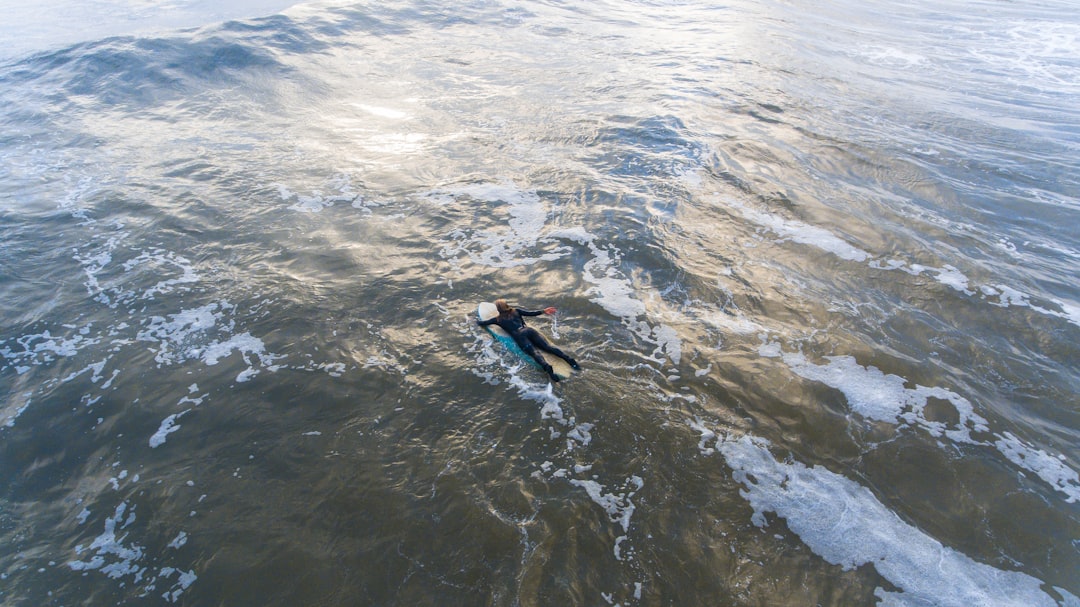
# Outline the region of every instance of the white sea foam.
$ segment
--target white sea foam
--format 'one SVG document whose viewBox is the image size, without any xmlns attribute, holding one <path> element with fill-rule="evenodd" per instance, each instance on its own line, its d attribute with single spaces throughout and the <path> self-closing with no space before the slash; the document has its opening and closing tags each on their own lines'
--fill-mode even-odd
<svg viewBox="0 0 1080 607">
<path fill-rule="evenodd" d="M 910 52 L 903 49 L 886 46 L 874 45 L 859 49 L 858 54 L 872 64 L 890 68 L 905 69 L 912 69 L 919 68 L 927 62 L 927 58 L 920 54 Z"/>
<path fill-rule="evenodd" d="M 477 183 L 436 190 L 426 196 L 437 205 L 464 198 L 474 200 L 484 205 L 486 209 L 504 208 L 509 216 L 506 226 L 484 230 L 456 230 L 449 235 L 452 242 L 444 244 L 440 254 L 446 259 L 455 260 L 464 253 L 474 263 L 488 267 L 503 268 L 532 265 L 540 261 L 553 261 L 564 256 L 566 251 L 556 251 L 533 257 L 523 255 L 524 251 L 537 245 L 549 215 L 545 204 L 535 192 L 521 190 L 509 182 L 499 183 Z"/>
<path fill-rule="evenodd" d="M 8 416 L 4 423 L 4 427 L 13 427 L 17 418 L 24 413 L 31 403 L 32 392 L 29 392 L 24 395 L 25 400 L 21 406 L 15 408 L 14 412 Z"/>
<path fill-rule="evenodd" d="M 145 569 L 138 565 L 144 554 L 144 548 L 136 544 L 124 545 L 127 535 L 117 536 L 118 524 L 121 530 L 133 521 L 134 512 L 130 513 L 126 522 L 122 522 L 128 505 L 125 501 L 116 506 L 113 516 L 105 520 L 103 533 L 96 537 L 88 548 L 76 547 L 76 553 L 80 554 L 85 550 L 95 551 L 95 555 L 87 561 L 72 560 L 68 564 L 70 568 L 77 571 L 100 570 L 109 577 L 115 579 L 129 575 L 133 576 L 136 583 L 141 580 Z"/>
<path fill-rule="evenodd" d="M 884 505 L 868 489 L 820 466 L 809 468 L 798 462 L 776 460 L 768 450 L 768 441 L 746 436 L 741 438 L 724 437 L 717 440 L 716 447 L 732 470 L 734 478 L 746 487 L 741 493 L 754 509 L 753 522 L 761 528 L 767 525 L 766 512 L 772 512 L 786 521 L 787 525 L 810 549 L 830 563 L 849 569 L 869 565 L 899 590 L 894 592 L 878 588 L 876 594 L 884 605 L 929 605 L 965 607 L 972 605 L 1023 605 L 1027 607 L 1057 606 L 1056 602 L 1041 589 L 1042 581 L 1021 572 L 1001 570 L 978 562 L 948 547 L 904 521 Z"/>
<path fill-rule="evenodd" d="M 588 423 L 578 424 L 567 433 L 567 446 L 568 450 L 572 450 L 577 446 L 588 447 L 592 440 L 591 430 L 594 428 L 594 424 Z"/>
<path fill-rule="evenodd" d="M 801 244 L 810 245 L 849 261 L 865 261 L 871 257 L 868 253 L 852 245 L 825 229 L 810 225 L 800 221 L 787 219 L 776 215 L 752 208 L 734 199 L 726 199 L 725 204 L 740 211 L 744 218 L 780 236 L 782 240 L 789 240 Z"/>
<path fill-rule="evenodd" d="M 340 377 L 346 372 L 346 365 L 343 363 L 320 363 L 315 366 L 316 369 L 324 371 L 331 377 Z M 364 366 L 370 366 L 369 364 Z"/>
<path fill-rule="evenodd" d="M 1025 307 L 1029 305 L 1029 299 L 1028 295 L 1006 285 L 983 285 L 979 289 L 986 298 L 997 298 L 996 302 L 990 301 L 991 305 L 1002 307 L 1019 306 Z"/>
<path fill-rule="evenodd" d="M 813 364 L 801 353 L 783 353 L 776 344 L 765 344 L 759 350 L 759 354 L 766 357 L 780 356 L 792 371 L 803 378 L 823 383 L 843 392 L 852 409 L 866 418 L 893 423 L 904 422 L 922 427 L 934 436 L 947 436 L 956 442 L 973 443 L 971 432 L 988 432 L 987 421 L 975 413 L 972 404 L 961 396 L 943 388 L 922 386 L 906 387 L 907 380 L 894 374 L 886 374 L 872 366 L 862 367 L 852 356 L 836 356 L 824 357 L 829 362 L 824 365 Z M 930 398 L 948 401 L 960 416 L 958 426 L 951 429 L 944 423 L 926 419 L 925 410 Z"/>
<path fill-rule="evenodd" d="M 178 535 L 166 546 L 169 548 L 178 549 L 187 543 L 187 533 L 182 531 L 178 533 Z"/>
<path fill-rule="evenodd" d="M 617 492 L 605 492 L 605 486 L 596 480 L 569 479 L 569 483 L 585 490 L 590 499 L 607 513 L 611 521 L 621 526 L 624 534 L 619 536 L 615 540 L 613 551 L 616 560 L 621 561 L 631 558 L 633 553 L 632 549 L 624 548 L 623 544 L 628 541 L 631 520 L 636 508 L 632 500 L 634 496 L 644 485 L 643 479 L 637 475 L 633 475 L 624 482 L 622 491 Z M 551 476 L 562 478 L 567 476 L 565 469 L 561 469 Z"/>
<path fill-rule="evenodd" d="M 160 346 L 154 358 L 160 365 L 176 363 L 191 357 L 190 346 L 200 336 L 217 327 L 218 321 L 224 317 L 225 312 L 234 308 L 226 302 L 207 304 L 198 308 L 183 310 L 166 318 L 154 315 L 148 322 L 148 328 L 138 333 L 136 339 L 140 341 L 156 342 Z"/>
<path fill-rule="evenodd" d="M 695 421 L 688 423 L 692 428 L 700 433 L 701 437 L 698 446 L 700 452 L 704 455 L 711 455 L 716 452 L 714 447 L 709 447 L 708 443 L 717 441 L 718 435 L 712 430 L 708 428 L 700 418 L 695 418 Z"/>
<path fill-rule="evenodd" d="M 149 447 L 156 448 L 165 443 L 168 435 L 180 429 L 180 425 L 176 423 L 178 419 L 190 411 L 190 409 L 178 413 L 167 416 L 161 423 L 158 430 L 149 438 Z"/>
<path fill-rule="evenodd" d="M 806 379 L 823 383 L 842 392 L 852 410 L 866 418 L 896 424 L 906 424 L 922 428 L 933 436 L 946 437 L 958 443 L 994 447 L 1014 464 L 1035 474 L 1073 502 L 1080 500 L 1080 475 L 1062 460 L 1019 439 L 1010 433 L 996 434 L 989 440 L 974 438 L 973 433 L 990 433 L 989 422 L 975 412 L 973 404 L 966 398 L 942 387 L 908 386 L 908 380 L 893 374 L 886 374 L 874 367 L 859 365 L 852 356 L 826 356 L 827 364 L 819 365 L 809 362 L 802 353 L 785 353 L 776 342 L 766 342 L 758 349 L 762 357 L 780 357 L 795 374 Z M 950 403 L 958 414 L 958 422 L 955 426 L 926 419 L 926 408 L 931 398 Z"/>
<path fill-rule="evenodd" d="M 701 321 L 711 326 L 721 330 L 725 333 L 739 335 L 751 335 L 756 333 L 760 333 L 763 329 L 761 325 L 749 319 L 739 311 L 730 312 L 723 310 L 715 311 L 703 311 L 698 315 Z"/>
<path fill-rule="evenodd" d="M 25 335 L 9 340 L 1 341 L 0 354 L 5 360 L 10 362 L 3 367 L 15 366 L 16 371 L 21 374 L 27 372 L 35 365 L 51 363 L 59 357 L 73 357 L 82 349 L 98 344 L 102 340 L 98 337 L 86 337 L 82 333 L 69 336 L 53 336 L 49 330 L 38 333 Z M 13 349 L 8 343 L 13 341 L 18 349 Z"/>
<path fill-rule="evenodd" d="M 148 266 L 154 269 L 161 268 L 171 268 L 175 271 L 179 271 L 179 276 L 159 281 L 141 294 L 140 299 L 151 299 L 158 294 L 167 294 L 177 291 L 177 286 L 199 282 L 199 277 L 190 261 L 184 257 L 172 252 L 159 249 L 141 252 L 139 256 L 127 261 L 122 265 L 126 273 L 139 266 Z"/>
<path fill-rule="evenodd" d="M 628 479 L 623 490 L 617 493 L 609 492 L 605 493 L 605 486 L 594 480 L 570 479 L 570 484 L 584 489 L 592 501 L 605 510 L 613 522 L 620 525 L 624 532 L 628 532 L 633 514 L 636 508 L 631 499 L 644 486 L 644 481 L 639 477 L 635 475 Z"/>
<path fill-rule="evenodd" d="M 207 365 L 216 365 L 220 359 L 227 357 L 235 351 L 240 353 L 248 367 L 237 376 L 236 381 L 241 382 L 248 381 L 260 372 L 254 368 L 251 356 L 256 357 L 263 366 L 273 371 L 277 368 L 273 363 L 277 359 L 283 357 L 268 353 L 262 340 L 246 333 L 231 336 L 228 340 L 212 343 L 199 351 L 199 355 Z"/>
<path fill-rule="evenodd" d="M 197 576 L 193 570 L 184 571 L 169 567 L 165 567 L 160 570 L 160 576 L 163 578 L 171 577 L 174 573 L 177 574 L 177 581 L 170 587 L 168 591 L 162 594 L 162 597 L 171 603 L 175 603 L 180 597 L 184 591 L 188 588 L 197 580 Z"/>
<path fill-rule="evenodd" d="M 97 277 L 112 260 L 113 252 L 122 240 L 123 236 L 113 236 L 107 240 L 104 249 L 86 256 L 75 254 L 74 259 L 81 265 L 86 277 L 85 285 L 89 294 L 94 297 L 100 302 L 107 305 L 111 302 L 104 294 Z"/>
<path fill-rule="evenodd" d="M 35 354 L 54 354 L 58 356 L 68 357 L 73 356 L 83 347 L 96 344 L 98 340 L 88 340 L 80 336 L 74 336 L 70 338 L 53 336 L 47 329 L 44 333 L 28 335 L 19 338 L 15 341 L 24 347 L 24 352 L 31 352 Z M 53 359 L 45 359 L 50 362 Z"/>
<path fill-rule="evenodd" d="M 353 191 L 349 183 L 346 181 L 340 185 L 339 193 L 327 195 L 319 190 L 313 190 L 310 195 L 299 194 L 280 184 L 276 184 L 280 198 L 284 201 L 293 203 L 288 208 L 295 211 L 306 213 L 318 213 L 327 208 L 332 207 L 337 203 L 354 203 L 359 199 L 359 195 Z"/>
<path fill-rule="evenodd" d="M 1080 326 L 1080 306 L 1057 299 L 1050 300 L 1061 309 L 1056 310 L 1036 304 L 1031 301 L 1031 296 L 1010 286 L 1002 284 L 984 285 L 979 288 L 985 298 L 998 300 L 988 302 L 993 305 L 1001 307 L 1025 307 L 1044 315 L 1063 319 L 1075 325 Z"/>
<path fill-rule="evenodd" d="M 61 379 L 61 383 L 66 383 L 87 372 L 88 371 L 92 371 L 91 379 L 92 383 L 98 383 L 103 377 L 104 367 L 108 360 L 108 356 L 103 360 L 89 365 L 81 370 L 76 371 Z"/>
<path fill-rule="evenodd" d="M 590 300 L 618 318 L 641 339 L 656 346 L 653 355 L 654 360 L 661 361 L 665 355 L 674 364 L 679 364 L 682 352 L 682 344 L 677 332 L 669 326 L 661 324 L 652 325 L 645 318 L 647 310 L 645 303 L 637 297 L 632 283 L 618 269 L 619 258 L 615 249 L 598 246 L 596 236 L 581 227 L 574 227 L 551 231 L 548 236 L 570 241 L 588 247 L 593 257 L 584 264 L 583 278 L 593 286 L 585 293 L 592 296 Z"/>
<path fill-rule="evenodd" d="M 1061 456 L 1055 456 L 1043 450 L 1028 445 L 1009 432 L 1005 432 L 995 437 L 994 445 L 1011 461 L 1018 466 L 1033 472 L 1056 489 L 1068 496 L 1067 502 L 1075 502 L 1080 501 L 1080 474 L 1066 465 Z"/>
<path fill-rule="evenodd" d="M 86 253 L 80 253 L 77 248 L 73 257 L 81 265 L 86 278 L 84 285 L 95 301 L 114 309 L 124 305 L 130 305 L 139 300 L 148 300 L 160 295 L 186 291 L 188 285 L 199 282 L 200 278 L 192 262 L 179 254 L 159 248 L 144 250 L 118 264 L 122 274 L 104 279 L 101 275 L 114 268 L 117 261 L 131 251 L 121 251 L 120 247 L 130 234 L 121 230 L 107 238 L 103 244 L 92 248 L 88 245 Z M 160 274 L 163 278 L 141 292 L 125 287 L 125 281 L 136 268 L 142 276 Z M 122 224 L 118 224 L 117 228 L 123 228 Z"/>
<path fill-rule="evenodd" d="M 745 218 L 779 235 L 783 239 L 815 247 L 849 261 L 865 261 L 871 258 L 869 253 L 852 246 L 826 230 L 797 221 L 787 219 L 748 207 L 740 202 L 728 199 L 725 204 L 739 210 Z M 1012 287 L 1000 285 L 984 285 L 978 288 L 985 298 L 998 298 L 996 305 L 1003 307 L 1016 306 L 1027 307 L 1041 314 L 1063 319 L 1080 327 L 1080 305 L 1058 299 L 1050 299 L 1059 309 L 1054 309 L 1032 303 L 1030 296 Z M 868 266 L 876 269 L 900 271 L 916 276 L 928 275 L 938 282 L 958 292 L 971 296 L 976 294 L 976 290 L 972 289 L 969 278 L 961 271 L 950 264 L 934 267 L 892 259 L 888 260 L 870 259 Z"/>
<path fill-rule="evenodd" d="M 971 295 L 975 293 L 969 288 L 969 280 L 965 275 L 953 266 L 947 264 L 940 268 L 929 268 L 928 270 L 932 272 L 936 272 L 935 279 L 942 284 L 954 289 L 967 295 Z"/>
<path fill-rule="evenodd" d="M 255 359 L 265 368 L 275 372 L 278 368 L 273 362 L 284 357 L 268 352 L 263 341 L 247 332 L 236 334 L 229 334 L 233 327 L 232 321 L 224 322 L 226 312 L 230 312 L 236 308 L 226 302 L 216 302 L 170 315 L 166 318 L 154 315 L 147 323 L 147 328 L 137 334 L 137 340 L 158 343 L 155 359 L 159 365 L 175 364 L 189 359 L 199 359 L 211 367 L 234 352 L 239 352 L 248 367 L 235 378 L 239 382 L 248 381 L 260 372 L 255 367 Z M 225 332 L 225 337 L 212 338 L 212 334 L 217 335 Z"/>
<path fill-rule="evenodd" d="M 208 396 L 208 394 L 203 394 L 197 397 L 191 395 L 193 392 L 181 398 L 177 403 L 181 405 L 186 403 L 190 403 L 196 406 L 200 406 Z"/>
<path fill-rule="evenodd" d="M 541 407 L 540 413 L 543 420 L 552 420 L 564 426 L 569 423 L 561 406 L 561 400 L 554 394 L 553 384 L 546 382 L 541 385 L 531 384 L 520 377 L 516 372 L 511 373 L 510 384 L 518 390 L 521 397 L 538 402 Z M 525 366 L 517 366 L 515 371 Z"/>
<path fill-rule="evenodd" d="M 611 248 L 603 248 L 597 244 L 597 237 L 580 227 L 552 231 L 549 236 L 573 241 L 588 247 L 593 256 L 584 266 L 584 279 L 593 285 L 586 294 L 593 295 L 591 300 L 613 315 L 624 319 L 641 334 L 646 335 L 652 332 L 651 328 L 637 320 L 646 313 L 645 304 L 635 297 L 634 290 L 629 280 L 622 276 L 616 267 L 619 261 L 617 254 Z"/>
<path fill-rule="evenodd" d="M 1080 306 L 1055 299 L 1054 303 L 1061 307 L 1060 316 L 1075 325 L 1080 326 Z"/>
</svg>

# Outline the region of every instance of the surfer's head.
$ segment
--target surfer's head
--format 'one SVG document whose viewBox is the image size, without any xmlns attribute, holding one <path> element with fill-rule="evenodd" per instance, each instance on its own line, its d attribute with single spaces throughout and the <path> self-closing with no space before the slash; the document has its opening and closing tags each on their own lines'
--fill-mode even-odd
<svg viewBox="0 0 1080 607">
<path fill-rule="evenodd" d="M 506 314 L 510 313 L 513 309 L 509 305 L 505 299 L 500 298 L 494 302 L 497 309 L 500 314 Z"/>
</svg>

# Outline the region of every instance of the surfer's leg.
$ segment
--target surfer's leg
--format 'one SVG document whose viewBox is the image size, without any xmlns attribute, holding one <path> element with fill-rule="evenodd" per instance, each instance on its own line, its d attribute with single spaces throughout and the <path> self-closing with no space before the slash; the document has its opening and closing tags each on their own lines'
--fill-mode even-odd
<svg viewBox="0 0 1080 607">
<path fill-rule="evenodd" d="M 535 348 L 532 341 L 527 338 L 522 339 L 516 339 L 518 345 L 526 354 L 530 355 L 549 376 L 553 382 L 558 382 L 559 380 L 552 367 Z"/>
<path fill-rule="evenodd" d="M 575 360 L 560 349 L 556 347 L 546 340 L 543 335 L 534 329 L 528 327 L 526 334 L 533 345 L 566 361 L 573 369 L 581 369 Z"/>
</svg>

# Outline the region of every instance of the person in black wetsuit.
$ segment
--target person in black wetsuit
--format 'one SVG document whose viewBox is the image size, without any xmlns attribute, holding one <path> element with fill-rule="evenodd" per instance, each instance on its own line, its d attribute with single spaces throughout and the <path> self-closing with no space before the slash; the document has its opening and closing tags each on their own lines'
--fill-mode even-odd
<svg viewBox="0 0 1080 607">
<path fill-rule="evenodd" d="M 576 361 L 561 350 L 551 344 L 536 330 L 526 325 L 523 316 L 539 316 L 543 314 L 555 314 L 555 307 L 549 307 L 539 311 L 533 311 L 513 308 L 503 299 L 496 299 L 495 304 L 499 313 L 496 317 L 482 321 L 478 320 L 478 324 L 483 327 L 496 324 L 508 333 L 522 350 L 536 360 L 554 382 L 560 381 L 552 368 L 537 350 L 537 348 L 555 355 L 564 360 L 575 370 L 581 369 Z"/>
</svg>

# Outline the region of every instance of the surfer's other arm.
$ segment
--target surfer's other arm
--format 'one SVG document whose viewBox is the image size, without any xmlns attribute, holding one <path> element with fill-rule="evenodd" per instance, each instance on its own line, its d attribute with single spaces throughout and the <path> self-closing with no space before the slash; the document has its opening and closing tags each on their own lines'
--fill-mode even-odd
<svg viewBox="0 0 1080 607">
<path fill-rule="evenodd" d="M 547 307 L 542 310 L 534 311 L 526 310 L 519 308 L 515 309 L 523 316 L 538 316 L 546 314 L 551 315 L 556 312 L 556 307 Z"/>
</svg>

